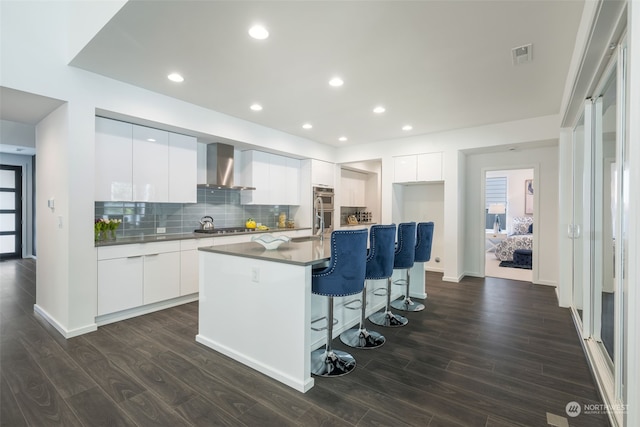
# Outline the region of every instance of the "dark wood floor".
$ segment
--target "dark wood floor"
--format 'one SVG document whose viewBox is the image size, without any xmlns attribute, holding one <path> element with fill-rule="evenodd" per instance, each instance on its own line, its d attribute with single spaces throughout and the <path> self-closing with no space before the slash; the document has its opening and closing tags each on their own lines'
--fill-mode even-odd
<svg viewBox="0 0 640 427">
<path fill-rule="evenodd" d="M 0 262 L 1 305 L 0 366 L 1 426 L 118 426 L 122 425 L 155 426 L 219 425 L 276 426 L 296 425 L 377 426 L 547 426 L 547 412 L 566 417 L 565 406 L 572 401 L 582 404 L 600 402 L 567 309 L 558 309 L 553 288 L 500 279 L 465 279 L 459 284 L 442 282 L 439 274 L 427 273 L 428 295 L 424 313 L 410 313 L 408 327 L 382 330 L 389 340 L 380 350 L 352 351 L 359 364 L 352 374 L 338 378 L 316 378 L 316 386 L 304 395 L 196 343 L 198 303 L 193 303 L 102 327 L 96 332 L 66 340 L 32 310 L 35 299 L 35 262 L 31 260 Z M 568 421 L 575 426 L 609 426 L 605 415 L 581 415 Z M 274 333 L 267 320 L 256 327 L 256 333 Z M 335 340 L 335 348 L 345 347 Z"/>
</svg>

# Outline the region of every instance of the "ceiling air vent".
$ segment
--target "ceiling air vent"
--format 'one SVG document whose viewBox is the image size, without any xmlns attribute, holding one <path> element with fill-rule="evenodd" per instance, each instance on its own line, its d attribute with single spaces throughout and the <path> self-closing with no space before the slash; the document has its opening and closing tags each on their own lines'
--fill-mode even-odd
<svg viewBox="0 0 640 427">
<path fill-rule="evenodd" d="M 532 61 L 532 44 L 523 45 L 523 46 L 512 48 L 512 56 L 513 66 L 518 65 L 530 62 Z"/>
</svg>

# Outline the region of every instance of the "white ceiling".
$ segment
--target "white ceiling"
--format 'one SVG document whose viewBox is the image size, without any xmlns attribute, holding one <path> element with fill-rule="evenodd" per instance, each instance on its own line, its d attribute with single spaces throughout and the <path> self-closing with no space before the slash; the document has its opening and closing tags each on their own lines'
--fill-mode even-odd
<svg viewBox="0 0 640 427">
<path fill-rule="evenodd" d="M 127 3 L 73 60 L 71 65 L 305 138 L 333 145 L 354 144 L 547 115 L 558 113 L 583 4 L 583 1 L 488 1 L 137 1 Z M 512 66 L 511 48 L 533 43 L 533 63 Z M 253 23 L 263 23 L 270 32 L 270 38 L 258 42 L 246 34 Z M 176 70 L 186 77 L 182 84 L 171 83 L 165 76 Z M 346 81 L 342 88 L 331 88 L 327 81 L 336 74 Z M 382 104 L 388 110 L 382 115 L 373 114 L 373 107 Z M 254 101 L 264 105 L 261 112 L 250 111 L 249 107 Z M 305 121 L 314 124 L 311 130 L 301 129 Z M 410 132 L 400 130 L 404 124 L 414 125 Z M 350 138 L 346 144 L 337 141 L 342 134 Z"/>
</svg>

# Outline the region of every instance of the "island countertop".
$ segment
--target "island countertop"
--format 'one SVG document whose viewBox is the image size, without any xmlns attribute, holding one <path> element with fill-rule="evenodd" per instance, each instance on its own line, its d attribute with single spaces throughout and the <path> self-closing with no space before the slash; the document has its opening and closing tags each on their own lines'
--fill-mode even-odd
<svg viewBox="0 0 640 427">
<path fill-rule="evenodd" d="M 299 239 L 295 238 L 291 241 L 281 244 L 277 249 L 269 250 L 264 249 L 261 245 L 255 242 L 241 243 L 205 247 L 199 248 L 199 251 L 237 256 L 303 266 L 321 264 L 329 260 L 331 255 L 331 250 L 330 237 L 326 237 L 323 241 L 319 240 L 310 240 L 307 236 Z"/>
</svg>

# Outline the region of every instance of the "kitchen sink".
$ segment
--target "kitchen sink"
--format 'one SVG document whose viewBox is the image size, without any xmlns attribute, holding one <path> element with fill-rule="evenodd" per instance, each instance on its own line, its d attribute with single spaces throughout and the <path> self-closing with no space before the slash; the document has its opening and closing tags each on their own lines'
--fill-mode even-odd
<svg viewBox="0 0 640 427">
<path fill-rule="evenodd" d="M 316 236 L 315 235 L 311 236 L 305 236 L 295 237 L 291 238 L 291 242 L 304 242 L 311 241 L 320 240 L 320 236 Z"/>
</svg>

